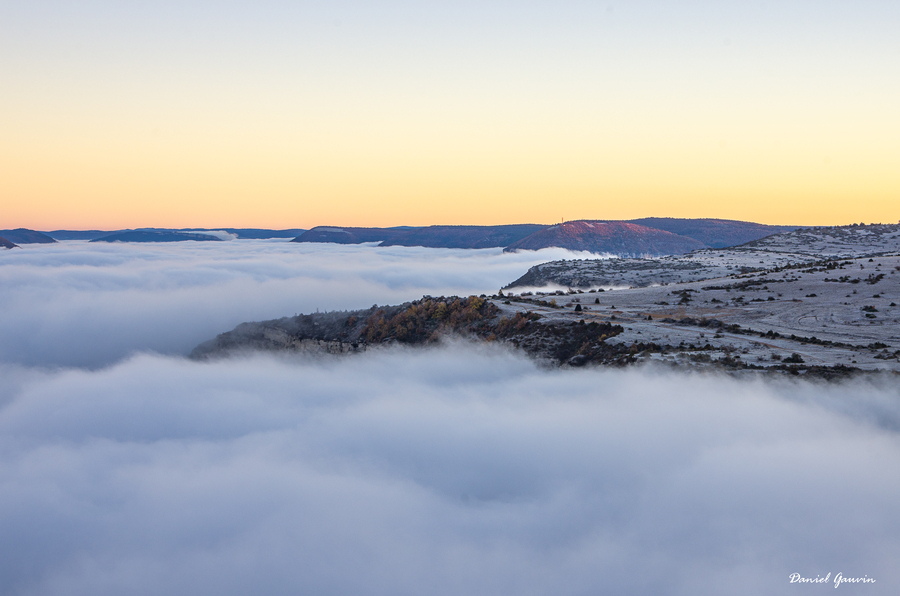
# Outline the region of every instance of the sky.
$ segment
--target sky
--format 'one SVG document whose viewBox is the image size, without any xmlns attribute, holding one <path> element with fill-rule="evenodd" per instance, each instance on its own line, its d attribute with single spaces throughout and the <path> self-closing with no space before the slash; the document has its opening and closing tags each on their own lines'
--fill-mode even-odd
<svg viewBox="0 0 900 596">
<path fill-rule="evenodd" d="M 245 321 L 331 308 L 355 308 L 449 292 L 492 291 L 534 262 L 565 256 L 561 250 L 514 254 L 496 251 L 300 244 L 277 240 L 150 245 L 68 242 L 6 251 L 0 261 L 0 518 L 0 594 L 16 596 L 371 594 L 376 595 L 569 595 L 606 594 L 718 596 L 793 595 L 834 585 L 793 586 L 789 575 L 875 578 L 875 584 L 841 586 L 840 594 L 894 595 L 900 582 L 900 390 L 894 378 L 867 377 L 832 383 L 773 378 L 739 378 L 655 368 L 550 368 L 500 346 L 451 341 L 423 349 L 385 348 L 345 357 L 260 354 L 201 363 L 182 357 L 196 344 Z"/>
<path fill-rule="evenodd" d="M 678 2 L 215 2 L 0 1 L 0 228 L 247 227 L 306 228 L 318 225 L 395 225 L 545 223 L 578 219 L 624 219 L 650 216 L 731 218 L 774 224 L 828 225 L 900 221 L 900 5 L 894 1 Z"/>
</svg>

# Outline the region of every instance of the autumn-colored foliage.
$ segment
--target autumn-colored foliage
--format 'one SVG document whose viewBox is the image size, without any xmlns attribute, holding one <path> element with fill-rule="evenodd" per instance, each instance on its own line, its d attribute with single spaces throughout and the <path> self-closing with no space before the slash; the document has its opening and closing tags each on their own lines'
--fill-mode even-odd
<svg viewBox="0 0 900 596">
<path fill-rule="evenodd" d="M 404 343 L 418 343 L 432 339 L 436 333 L 465 330 L 478 332 L 478 323 L 492 318 L 500 312 L 497 306 L 477 296 L 470 296 L 466 298 L 425 298 L 412 304 L 404 310 L 390 317 L 384 310 L 379 310 L 369 317 L 362 335 L 370 343 L 392 339 Z"/>
<path fill-rule="evenodd" d="M 507 337 L 513 334 L 522 332 L 530 322 L 538 320 L 541 316 L 536 313 L 526 312 L 516 312 L 514 318 L 501 317 L 493 331 L 497 337 Z"/>
</svg>

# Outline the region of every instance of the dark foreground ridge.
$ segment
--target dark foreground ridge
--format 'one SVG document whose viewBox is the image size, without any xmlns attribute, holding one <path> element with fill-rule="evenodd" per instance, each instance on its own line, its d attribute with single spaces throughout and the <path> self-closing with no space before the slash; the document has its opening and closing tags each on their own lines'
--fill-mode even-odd
<svg viewBox="0 0 900 596">
<path fill-rule="evenodd" d="M 499 342 L 517 347 L 541 359 L 562 365 L 580 366 L 589 363 L 627 363 L 633 354 L 630 349 L 605 342 L 624 330 L 619 325 L 578 320 L 559 322 L 544 321 L 539 313 L 521 310 L 508 317 L 491 299 L 484 297 L 425 297 L 419 300 L 395 306 L 374 306 L 366 310 L 309 314 L 255 323 L 243 323 L 234 329 L 198 346 L 189 356 L 195 360 L 254 350 L 312 352 L 339 354 L 361 352 L 374 347 L 396 344 L 415 345 L 435 344 L 448 335 L 490 342 Z"/>
</svg>

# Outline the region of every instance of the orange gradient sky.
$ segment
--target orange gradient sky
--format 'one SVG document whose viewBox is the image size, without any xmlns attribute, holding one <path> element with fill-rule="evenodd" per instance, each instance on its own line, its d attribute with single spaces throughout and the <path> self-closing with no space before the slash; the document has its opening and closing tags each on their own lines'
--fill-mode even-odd
<svg viewBox="0 0 900 596">
<path fill-rule="evenodd" d="M 634 2 L 328 3 L 178 3 L 38 2 L 0 4 L 0 228 L 248 227 L 305 228 L 320 225 L 389 225 L 549 223 L 565 219 L 624 219 L 650 216 L 730 218 L 777 224 L 822 225 L 900 221 L 900 2 Z"/>
</svg>

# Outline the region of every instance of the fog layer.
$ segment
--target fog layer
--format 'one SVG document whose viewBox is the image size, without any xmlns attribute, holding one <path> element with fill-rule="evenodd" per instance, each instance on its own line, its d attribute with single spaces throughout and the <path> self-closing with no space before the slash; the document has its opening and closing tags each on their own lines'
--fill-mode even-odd
<svg viewBox="0 0 900 596">
<path fill-rule="evenodd" d="M 112 363 L 134 352 L 150 350 L 166 354 L 185 354 L 198 344 L 245 321 L 269 319 L 316 311 L 367 308 L 374 304 L 394 304 L 419 298 L 424 294 L 439 295 L 493 293 L 538 262 L 586 255 L 557 249 L 509 254 L 500 250 L 460 250 L 291 243 L 284 240 L 243 240 L 230 242 L 184 242 L 165 244 L 112 244 L 71 241 L 50 245 L 36 245 L 0 254 L 0 361 L 28 364 L 94 366 Z"/>
<path fill-rule="evenodd" d="M 866 384 L 825 386 L 734 380 L 649 371 L 547 370 L 502 350 L 460 344 L 418 351 L 388 350 L 353 357 L 317 360 L 281 359 L 269 356 L 202 364 L 146 354 L 100 371 L 62 370 L 50 373 L 6 365 L 0 413 L 0 593 L 45 595 L 224 594 L 794 594 L 800 587 L 787 583 L 790 573 L 876 577 L 876 584 L 840 588 L 868 594 L 896 593 L 900 552 L 900 442 L 893 429 L 900 418 L 897 388 Z"/>
</svg>

